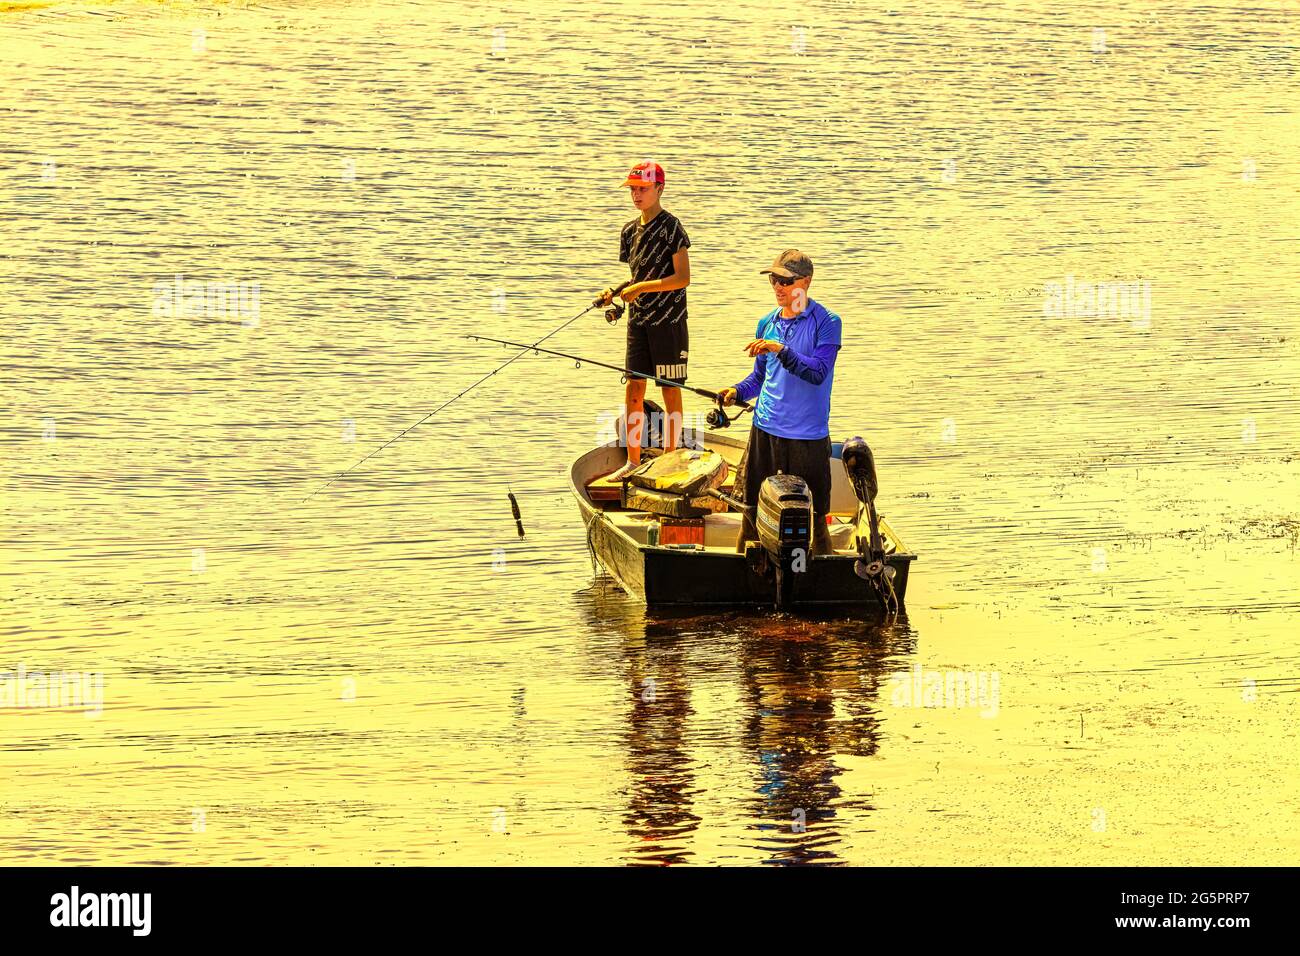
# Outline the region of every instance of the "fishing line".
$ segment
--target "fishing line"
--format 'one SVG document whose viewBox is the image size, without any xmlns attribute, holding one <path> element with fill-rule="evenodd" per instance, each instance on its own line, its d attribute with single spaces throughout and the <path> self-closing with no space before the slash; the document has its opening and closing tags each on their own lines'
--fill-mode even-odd
<svg viewBox="0 0 1300 956">
<path fill-rule="evenodd" d="M 595 301 L 585 309 L 528 347 L 524 347 L 521 351 L 422 418 L 393 437 L 347 469 L 331 478 L 301 501 L 305 503 L 336 481 L 345 476 L 414 429 L 526 354 L 532 348 L 553 336 L 595 308 L 604 305 L 603 296 Z M 520 530 L 522 537 L 522 524 Z"/>
</svg>

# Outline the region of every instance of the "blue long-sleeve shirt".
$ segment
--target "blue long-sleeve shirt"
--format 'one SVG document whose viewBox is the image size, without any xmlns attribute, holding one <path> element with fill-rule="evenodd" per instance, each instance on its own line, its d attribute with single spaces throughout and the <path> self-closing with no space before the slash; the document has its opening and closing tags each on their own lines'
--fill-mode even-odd
<svg viewBox="0 0 1300 956">
<path fill-rule="evenodd" d="M 841 318 L 810 298 L 803 312 L 791 319 L 782 318 L 779 307 L 759 321 L 754 337 L 783 343 L 785 347 L 777 353 L 763 353 L 756 357 L 752 373 L 736 386 L 738 397 L 746 402 L 758 399 L 753 415 L 754 424 L 765 432 L 780 437 L 807 440 L 829 436 L 829 417 L 834 365 L 841 342 Z"/>
</svg>

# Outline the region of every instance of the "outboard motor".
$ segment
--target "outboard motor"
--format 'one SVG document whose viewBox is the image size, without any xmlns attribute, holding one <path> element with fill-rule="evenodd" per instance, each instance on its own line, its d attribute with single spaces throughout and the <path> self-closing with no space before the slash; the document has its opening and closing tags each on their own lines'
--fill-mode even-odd
<svg viewBox="0 0 1300 956">
<path fill-rule="evenodd" d="M 777 607 L 787 607 L 792 601 L 793 581 L 789 575 L 806 571 L 811 552 L 813 525 L 813 502 L 807 483 L 801 477 L 777 473 L 762 482 L 757 503 L 755 524 L 760 543 L 775 568 Z"/>
<path fill-rule="evenodd" d="M 879 521 L 875 503 L 878 492 L 878 481 L 873 454 L 865 441 L 856 435 L 842 443 L 841 458 L 844 469 L 860 505 L 867 513 L 869 532 L 867 540 L 858 535 L 857 542 L 859 557 L 854 566 L 855 574 L 875 585 L 888 609 L 891 603 L 894 569 L 887 566 L 885 560 L 884 545 L 879 532 Z"/>
</svg>

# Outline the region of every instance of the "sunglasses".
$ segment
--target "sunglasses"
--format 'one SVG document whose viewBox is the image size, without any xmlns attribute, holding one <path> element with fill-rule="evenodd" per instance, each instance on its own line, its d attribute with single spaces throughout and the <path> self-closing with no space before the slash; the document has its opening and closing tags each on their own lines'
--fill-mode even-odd
<svg viewBox="0 0 1300 956">
<path fill-rule="evenodd" d="M 797 280 L 794 276 L 789 278 L 776 275 L 777 274 L 769 274 L 769 280 L 772 285 L 779 285 L 784 287 L 792 285 Z"/>
</svg>

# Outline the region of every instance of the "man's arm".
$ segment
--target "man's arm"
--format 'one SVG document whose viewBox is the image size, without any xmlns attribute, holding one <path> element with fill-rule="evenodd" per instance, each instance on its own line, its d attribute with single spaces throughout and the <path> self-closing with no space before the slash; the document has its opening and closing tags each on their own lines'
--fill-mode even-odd
<svg viewBox="0 0 1300 956">
<path fill-rule="evenodd" d="M 756 356 L 753 368 L 749 376 L 734 386 L 739 400 L 749 402 L 758 396 L 762 389 L 766 375 L 766 355 L 761 353 Z M 755 337 L 762 337 L 765 320 L 759 322 L 755 332 Z"/>
<path fill-rule="evenodd" d="M 833 368 L 840 345 L 838 343 L 827 342 L 818 345 L 811 356 L 805 355 L 785 346 L 776 354 L 783 367 L 801 379 L 813 385 L 820 385 Z"/>
<path fill-rule="evenodd" d="M 759 355 L 755 360 L 752 373 L 734 387 L 740 400 L 749 402 L 760 393 L 765 380 L 766 366 L 766 355 Z"/>
<path fill-rule="evenodd" d="M 842 334 L 842 324 L 838 315 L 823 311 L 819 319 L 816 336 L 816 345 L 811 355 L 802 354 L 784 345 L 777 353 L 777 357 L 785 369 L 810 384 L 820 385 L 832 371 L 841 342 Z"/>
</svg>

